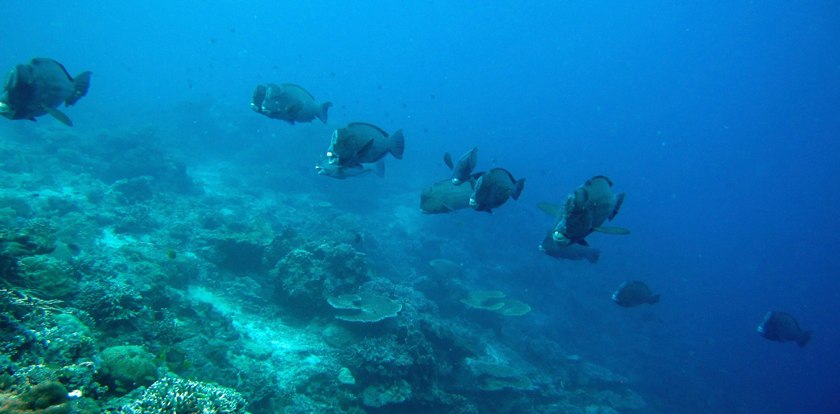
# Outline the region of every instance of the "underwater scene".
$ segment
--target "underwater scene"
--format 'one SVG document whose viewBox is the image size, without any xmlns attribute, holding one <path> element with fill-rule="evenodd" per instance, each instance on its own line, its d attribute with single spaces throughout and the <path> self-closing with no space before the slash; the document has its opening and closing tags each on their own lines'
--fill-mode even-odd
<svg viewBox="0 0 840 414">
<path fill-rule="evenodd" d="M 840 3 L 817 1 L 436 1 L 287 2 L 216 0 L 43 1 L 2 5 L 0 125 L 0 414 L 297 414 L 490 414 L 840 413 L 840 16 Z"/>
</svg>

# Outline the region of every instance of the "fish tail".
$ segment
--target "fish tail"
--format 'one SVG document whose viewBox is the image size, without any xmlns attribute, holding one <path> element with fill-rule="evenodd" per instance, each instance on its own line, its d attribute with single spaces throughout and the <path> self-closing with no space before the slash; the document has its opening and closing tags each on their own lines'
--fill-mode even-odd
<svg viewBox="0 0 840 414">
<path fill-rule="evenodd" d="M 525 180 L 524 178 L 515 182 L 514 188 L 512 192 L 511 191 L 511 196 L 514 200 L 518 200 L 519 196 L 524 188 L 524 184 Z"/>
<path fill-rule="evenodd" d="M 617 195 L 615 208 L 614 209 L 609 218 L 610 221 L 617 215 L 626 195 L 626 193 L 621 193 Z"/>
<path fill-rule="evenodd" d="M 396 159 L 402 159 L 403 157 L 405 146 L 405 139 L 402 130 L 402 128 L 394 133 L 391 137 L 393 138 L 393 146 L 390 151 Z"/>
<path fill-rule="evenodd" d="M 815 331 L 807 331 L 802 333 L 804 334 L 799 338 L 798 337 L 797 342 L 800 347 L 805 347 L 811 340 L 813 336 L 814 332 Z"/>
<path fill-rule="evenodd" d="M 381 178 L 384 178 L 385 171 L 385 167 L 384 160 L 381 160 L 375 164 L 373 171 L 374 174 Z"/>
<path fill-rule="evenodd" d="M 655 294 L 657 295 L 653 295 L 648 303 L 650 304 L 654 304 L 659 302 L 661 297 L 661 294 Z"/>
<path fill-rule="evenodd" d="M 85 96 L 87 92 L 90 85 L 90 79 L 92 72 L 90 71 L 86 71 L 76 76 L 76 77 L 73 81 L 73 91 L 71 95 L 67 98 L 65 102 L 65 106 L 71 106 L 75 104 L 81 97 Z"/>
<path fill-rule="evenodd" d="M 320 112 L 316 115 L 320 121 L 321 120 L 325 125 L 327 123 L 328 117 L 328 109 L 333 106 L 331 102 L 325 102 L 320 105 Z"/>
</svg>

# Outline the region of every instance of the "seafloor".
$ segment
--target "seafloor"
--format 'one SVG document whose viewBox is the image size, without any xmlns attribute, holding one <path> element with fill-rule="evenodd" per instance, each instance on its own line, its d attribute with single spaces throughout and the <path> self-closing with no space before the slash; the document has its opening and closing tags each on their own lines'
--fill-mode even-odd
<svg viewBox="0 0 840 414">
<path fill-rule="evenodd" d="M 0 138 L 0 283 L 0 413 L 48 412 L 203 413 L 602 413 L 655 412 L 635 390 L 633 381 L 571 353 L 545 337 L 521 334 L 529 306 L 475 288 L 462 266 L 423 266 L 414 253 L 432 245 L 459 254 L 459 246 L 422 229 L 423 218 L 412 204 L 379 214 L 359 214 L 339 209 L 318 191 L 306 191 L 297 171 L 281 168 L 264 174 L 241 163 L 207 159 L 188 168 L 177 150 L 171 150 L 154 128 L 80 133 L 60 126 L 18 123 Z"/>
</svg>

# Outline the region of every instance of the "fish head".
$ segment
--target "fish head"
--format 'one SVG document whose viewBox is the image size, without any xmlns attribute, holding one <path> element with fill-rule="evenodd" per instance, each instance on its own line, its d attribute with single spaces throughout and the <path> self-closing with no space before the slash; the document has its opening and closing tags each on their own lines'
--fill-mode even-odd
<svg viewBox="0 0 840 414">
<path fill-rule="evenodd" d="M 327 156 L 330 164 L 344 164 L 352 159 L 358 150 L 356 143 L 355 137 L 349 133 L 345 127 L 334 131 L 331 139 L 331 143 Z"/>
<path fill-rule="evenodd" d="M 0 115 L 1 115 L 9 119 L 13 119 L 15 114 L 15 112 L 9 104 L 3 100 L 0 100 Z"/>
<path fill-rule="evenodd" d="M 488 200 L 488 193 L 489 187 L 486 183 L 485 178 L 487 175 L 486 173 L 478 178 L 475 184 L 474 189 L 469 201 L 470 206 L 474 209 L 479 209 L 483 203 L 484 205 Z"/>
<path fill-rule="evenodd" d="M 262 85 L 258 85 L 254 90 L 252 98 L 251 109 L 259 113 L 263 113 L 263 102 L 265 101 L 265 97 L 267 92 L 267 88 Z"/>
</svg>

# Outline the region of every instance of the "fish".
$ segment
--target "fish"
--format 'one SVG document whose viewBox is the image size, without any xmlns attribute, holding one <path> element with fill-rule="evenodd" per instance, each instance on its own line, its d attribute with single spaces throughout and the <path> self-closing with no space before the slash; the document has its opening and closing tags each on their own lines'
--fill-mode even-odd
<svg viewBox="0 0 840 414">
<path fill-rule="evenodd" d="M 463 267 L 459 264 L 446 259 L 436 259 L 429 261 L 427 265 L 436 279 L 455 279 L 463 277 L 464 273 Z"/>
<path fill-rule="evenodd" d="M 313 96 L 302 87 L 287 82 L 279 86 L 274 84 L 259 85 L 255 88 L 252 99 L 251 108 L 256 112 L 264 115 L 272 119 L 277 119 L 285 121 L 292 125 L 305 122 L 310 122 L 317 118 L 326 124 L 328 120 L 328 109 L 333 106 L 331 102 L 325 102 L 317 105 Z"/>
<path fill-rule="evenodd" d="M 330 164 L 337 164 L 343 166 L 351 166 L 364 163 L 375 163 L 390 153 L 397 159 L 402 159 L 405 147 L 405 139 L 401 128 L 391 135 L 375 125 L 358 122 L 353 122 L 342 128 L 338 129 L 333 133 L 327 155 Z"/>
<path fill-rule="evenodd" d="M 471 151 L 462 155 L 457 164 L 453 164 L 451 156 L 447 151 L 444 156 L 444 161 L 448 167 L 452 170 L 452 174 L 451 178 L 453 183 L 456 185 L 460 185 L 466 182 L 468 182 L 473 170 L 476 166 L 477 162 L 477 155 L 478 147 L 474 147 Z"/>
<path fill-rule="evenodd" d="M 472 186 L 474 190 L 470 198 L 469 203 L 472 208 L 478 211 L 484 211 L 492 214 L 492 208 L 497 208 L 504 204 L 509 198 L 518 199 L 524 187 L 525 179 L 515 180 L 510 172 L 501 168 L 494 168 L 479 177 Z"/>
<path fill-rule="evenodd" d="M 446 179 L 438 182 L 422 191 L 420 207 L 423 214 L 443 214 L 470 207 L 470 200 L 473 190 L 471 186 L 458 186 L 453 183 L 451 179 Z M 472 182 L 483 173 L 477 173 L 470 178 Z"/>
<path fill-rule="evenodd" d="M 10 72 L 0 98 L 0 115 L 11 120 L 27 119 L 34 121 L 36 117 L 49 114 L 65 125 L 72 126 L 72 122 L 68 116 L 57 109 L 63 102 L 65 106 L 72 106 L 88 92 L 92 72 L 85 71 L 73 78 L 59 62 L 46 58 L 34 58 L 27 64 L 18 64 Z"/>
<path fill-rule="evenodd" d="M 625 307 L 632 307 L 647 303 L 648 304 L 654 304 L 660 301 L 661 294 L 653 295 L 651 291 L 646 284 L 640 281 L 626 281 L 621 284 L 616 292 L 612 296 L 613 301 L 620 306 Z"/>
<path fill-rule="evenodd" d="M 758 326 L 757 330 L 762 337 L 772 341 L 782 342 L 795 341 L 800 347 L 804 347 L 811 341 L 814 331 L 803 331 L 793 316 L 787 313 L 771 311 L 766 314 L 762 323 Z"/>
<path fill-rule="evenodd" d="M 598 249 L 577 244 L 573 244 L 563 247 L 559 246 L 553 239 L 553 230 L 548 230 L 545 237 L 538 248 L 547 255 L 555 258 L 572 260 L 576 261 L 585 259 L 593 264 L 597 263 L 600 257 L 601 251 Z"/>
<path fill-rule="evenodd" d="M 613 184 L 610 179 L 604 176 L 595 176 L 568 195 L 562 207 L 546 202 L 537 203 L 539 209 L 555 218 L 553 238 L 561 248 L 575 243 L 588 246 L 585 238 L 594 231 L 610 234 L 626 235 L 630 233 L 628 229 L 617 227 L 606 227 L 602 225 L 606 220 L 613 220 L 618 213 L 625 198 L 626 193 L 613 194 L 611 188 Z"/>
<path fill-rule="evenodd" d="M 372 172 L 380 178 L 384 178 L 385 168 L 383 159 L 373 164 L 360 164 L 348 167 L 345 167 L 329 163 L 326 158 L 322 158 L 321 163 L 315 167 L 319 175 L 320 174 L 339 179 L 361 176 Z"/>
</svg>

